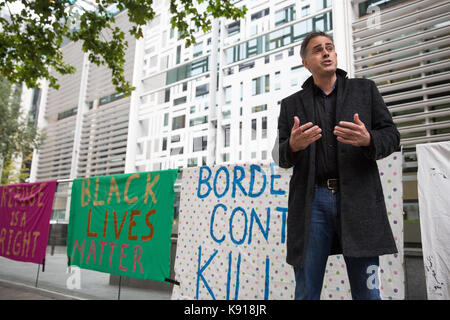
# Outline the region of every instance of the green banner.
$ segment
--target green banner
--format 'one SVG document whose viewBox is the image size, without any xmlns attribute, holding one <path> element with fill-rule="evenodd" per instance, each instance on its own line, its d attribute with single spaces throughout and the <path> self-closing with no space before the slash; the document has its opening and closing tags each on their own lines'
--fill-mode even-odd
<svg viewBox="0 0 450 320">
<path fill-rule="evenodd" d="M 175 194 L 174 185 L 178 170 L 169 170 L 74 179 L 72 188 L 71 203 L 67 242 L 67 252 L 69 264 L 83 268 L 119 275 L 150 280 L 163 281 L 170 276 L 170 254 Z"/>
</svg>

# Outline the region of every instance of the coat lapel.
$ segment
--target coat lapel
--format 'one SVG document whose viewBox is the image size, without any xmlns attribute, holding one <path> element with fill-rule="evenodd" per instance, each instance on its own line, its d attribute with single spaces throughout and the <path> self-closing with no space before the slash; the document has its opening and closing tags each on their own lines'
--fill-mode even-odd
<svg viewBox="0 0 450 320">
<path fill-rule="evenodd" d="M 342 119 L 343 119 L 342 114 L 344 112 L 345 106 L 344 104 L 347 93 L 347 81 L 346 72 L 340 69 L 337 69 L 336 74 L 337 72 L 338 82 L 337 89 L 336 110 L 336 117 L 335 124 L 337 125 L 341 118 Z"/>
<path fill-rule="evenodd" d="M 309 122 L 315 123 L 315 119 L 313 93 L 313 80 L 312 76 L 306 80 L 302 87 L 303 89 L 302 93 L 300 97 L 301 99 L 301 104 L 299 104 L 303 107 L 303 111 L 306 116 L 307 119 L 300 119 L 301 125 L 306 123 Z"/>
</svg>

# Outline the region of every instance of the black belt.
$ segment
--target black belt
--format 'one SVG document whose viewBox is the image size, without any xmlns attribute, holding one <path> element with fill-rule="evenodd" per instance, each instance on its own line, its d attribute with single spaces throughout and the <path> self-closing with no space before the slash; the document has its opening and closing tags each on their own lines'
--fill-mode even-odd
<svg viewBox="0 0 450 320">
<path fill-rule="evenodd" d="M 337 179 L 328 179 L 324 180 L 318 181 L 317 185 L 320 186 L 326 187 L 330 190 L 335 190 L 335 191 L 339 190 L 339 180 Z"/>
</svg>

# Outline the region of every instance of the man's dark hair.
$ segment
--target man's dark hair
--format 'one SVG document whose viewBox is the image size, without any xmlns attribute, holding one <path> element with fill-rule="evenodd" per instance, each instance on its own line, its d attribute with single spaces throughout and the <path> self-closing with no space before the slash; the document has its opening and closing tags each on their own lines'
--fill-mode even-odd
<svg viewBox="0 0 450 320">
<path fill-rule="evenodd" d="M 310 41 L 314 38 L 319 36 L 323 36 L 329 38 L 333 44 L 333 40 L 332 36 L 329 35 L 324 32 L 320 31 L 314 31 L 309 33 L 305 36 L 305 37 L 301 45 L 301 47 L 300 54 L 302 58 L 305 58 L 307 53 L 307 47 Z"/>
</svg>

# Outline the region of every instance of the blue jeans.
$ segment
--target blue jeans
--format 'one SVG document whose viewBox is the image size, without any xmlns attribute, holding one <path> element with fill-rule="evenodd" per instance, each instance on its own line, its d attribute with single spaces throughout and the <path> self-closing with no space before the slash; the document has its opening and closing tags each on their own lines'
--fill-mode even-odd
<svg viewBox="0 0 450 320">
<path fill-rule="evenodd" d="M 295 300 L 319 300 L 321 292 L 327 259 L 330 253 L 335 232 L 340 232 L 339 220 L 340 214 L 340 196 L 339 192 L 334 192 L 326 187 L 316 187 L 314 199 L 312 206 L 312 212 L 310 230 L 310 234 L 304 264 L 302 268 L 294 267 L 296 284 L 295 291 Z M 381 300 L 378 285 L 378 280 L 375 283 L 371 280 L 378 279 L 378 272 L 379 256 L 364 258 L 348 257 L 344 256 L 352 294 L 352 298 L 356 300 Z"/>
</svg>

